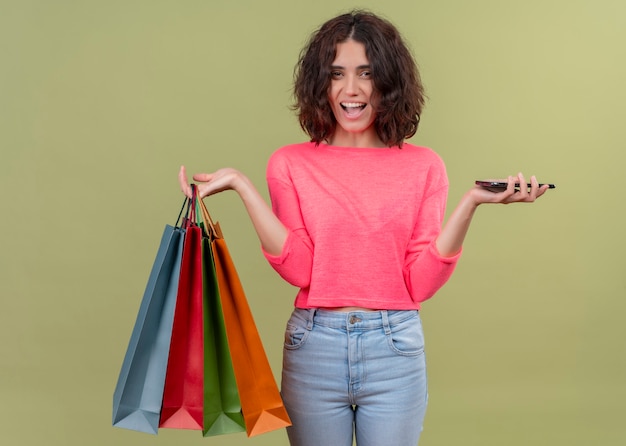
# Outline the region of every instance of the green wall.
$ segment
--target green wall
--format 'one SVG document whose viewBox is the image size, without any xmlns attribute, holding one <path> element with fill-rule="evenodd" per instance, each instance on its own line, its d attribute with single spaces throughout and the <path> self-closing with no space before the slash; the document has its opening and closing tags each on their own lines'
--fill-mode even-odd
<svg viewBox="0 0 626 446">
<path fill-rule="evenodd" d="M 455 276 L 422 311 L 427 334 L 431 400 L 422 445 L 625 445 L 626 375 L 623 187 L 626 56 L 626 3 L 620 0 L 478 0 L 294 1 L 0 0 L 0 197 L 2 204 L 0 240 L 0 443 L 10 445 L 287 445 L 284 430 L 248 440 L 241 434 L 203 440 L 198 432 L 162 431 L 157 437 L 110 427 L 112 392 L 163 226 L 174 221 L 182 200 L 175 177 L 182 163 L 193 173 L 230 165 L 245 171 L 265 194 L 264 171 L 267 158 L 280 145 L 305 139 L 289 109 L 292 67 L 308 34 L 325 19 L 355 6 L 367 7 L 390 18 L 403 32 L 417 56 L 430 99 L 414 143 L 434 147 L 447 163 L 451 183 L 450 210 L 475 179 L 523 172 L 559 186 L 535 204 L 480 208 Z M 205 201 L 222 225 L 257 320 L 275 375 L 279 375 L 283 326 L 296 292 L 273 273 L 260 253 L 252 228 L 232 191 Z"/>
</svg>

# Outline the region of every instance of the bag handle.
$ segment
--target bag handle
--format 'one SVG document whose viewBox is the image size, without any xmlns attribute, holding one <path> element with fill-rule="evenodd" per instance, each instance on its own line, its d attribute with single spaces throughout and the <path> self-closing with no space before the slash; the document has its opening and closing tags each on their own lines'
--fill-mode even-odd
<svg viewBox="0 0 626 446">
<path fill-rule="evenodd" d="M 177 219 L 175 225 L 175 227 L 179 227 L 179 223 L 181 222 L 181 218 L 183 215 L 183 211 L 185 210 L 185 206 L 187 206 L 187 210 L 185 211 L 185 215 L 183 221 L 187 220 L 189 214 L 190 206 L 190 201 L 188 197 L 185 197 Z"/>
<path fill-rule="evenodd" d="M 196 187 L 193 183 L 191 186 L 192 192 L 192 198 L 186 197 L 184 201 L 176 221 L 175 227 L 179 227 L 185 229 L 193 225 L 197 225 L 196 210 L 196 205 L 195 205 L 197 193 Z M 187 207 L 183 218 L 181 222 L 181 219 L 185 206 Z"/>
<path fill-rule="evenodd" d="M 219 223 L 216 222 L 214 223 L 203 200 L 198 195 L 197 202 L 199 205 L 203 220 L 205 224 L 205 230 L 209 238 L 214 239 L 219 239 L 223 237 Z"/>
</svg>

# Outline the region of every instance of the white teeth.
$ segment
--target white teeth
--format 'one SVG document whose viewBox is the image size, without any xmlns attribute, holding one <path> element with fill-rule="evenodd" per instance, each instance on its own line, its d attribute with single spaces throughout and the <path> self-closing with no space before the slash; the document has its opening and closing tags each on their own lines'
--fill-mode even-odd
<svg viewBox="0 0 626 446">
<path fill-rule="evenodd" d="M 366 105 L 363 103 L 342 103 L 340 104 L 344 107 L 351 108 L 356 108 L 363 107 Z"/>
</svg>

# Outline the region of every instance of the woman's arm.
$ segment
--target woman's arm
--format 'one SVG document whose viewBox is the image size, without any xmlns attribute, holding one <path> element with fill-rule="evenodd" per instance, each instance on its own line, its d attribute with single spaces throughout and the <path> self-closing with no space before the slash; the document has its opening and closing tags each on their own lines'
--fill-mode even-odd
<svg viewBox="0 0 626 446">
<path fill-rule="evenodd" d="M 480 204 L 489 203 L 499 203 L 506 204 L 519 202 L 532 203 L 546 192 L 548 185 L 539 186 L 535 176 L 531 176 L 531 189 L 524 187 L 526 181 L 521 173 L 516 177 L 509 176 L 507 189 L 499 193 L 495 193 L 478 186 L 471 189 L 464 195 L 444 226 L 436 241 L 436 247 L 442 257 L 451 257 L 458 253 L 461 249 L 475 212 Z M 514 186 L 517 181 L 521 186 L 518 191 Z"/>
<path fill-rule="evenodd" d="M 197 182 L 198 193 L 201 198 L 227 190 L 233 190 L 238 193 L 247 211 L 264 250 L 270 255 L 280 255 L 288 235 L 287 229 L 276 216 L 255 187 L 247 177 L 237 170 L 229 168 L 225 168 L 209 174 L 198 174 L 193 176 L 193 180 Z M 182 190 L 186 196 L 191 197 L 191 190 L 184 165 L 179 172 L 179 182 Z"/>
</svg>

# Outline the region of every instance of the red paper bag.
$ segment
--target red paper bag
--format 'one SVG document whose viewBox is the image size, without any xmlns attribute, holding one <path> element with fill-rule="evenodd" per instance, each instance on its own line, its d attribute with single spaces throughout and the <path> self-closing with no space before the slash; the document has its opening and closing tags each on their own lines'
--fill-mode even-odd
<svg viewBox="0 0 626 446">
<path fill-rule="evenodd" d="M 202 232 L 195 222 L 195 195 L 192 199 L 191 220 L 186 231 L 183 249 L 183 253 L 170 347 L 159 427 L 166 428 L 191 429 L 201 430 L 203 426 L 203 378 L 204 380 L 203 333 Z"/>
</svg>

